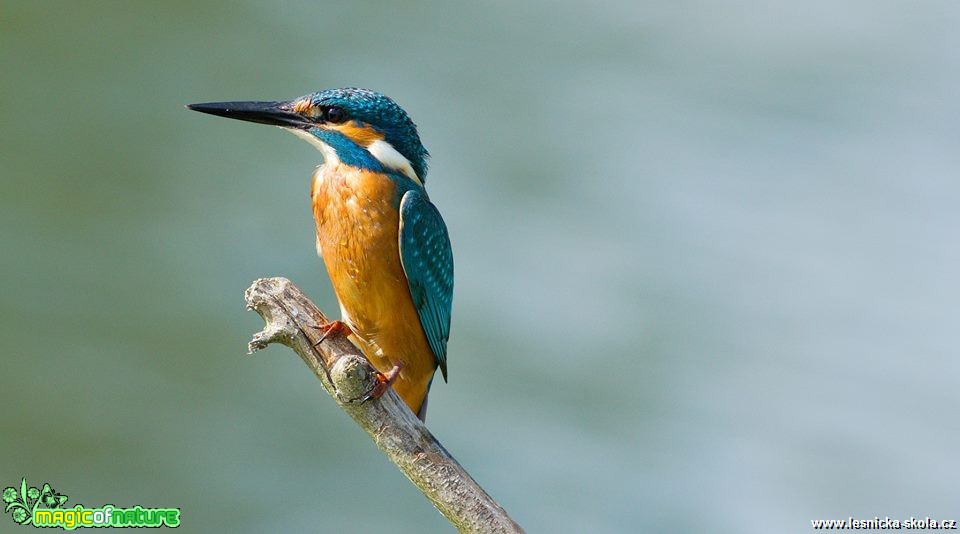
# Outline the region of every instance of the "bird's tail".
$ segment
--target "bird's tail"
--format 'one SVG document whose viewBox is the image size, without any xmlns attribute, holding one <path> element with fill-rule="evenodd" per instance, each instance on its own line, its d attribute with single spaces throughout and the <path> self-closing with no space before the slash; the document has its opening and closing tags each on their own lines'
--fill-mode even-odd
<svg viewBox="0 0 960 534">
<path fill-rule="evenodd" d="M 424 398 L 424 399 L 416 415 L 422 422 L 426 422 L 425 421 L 427 410 L 429 393 Z"/>
</svg>

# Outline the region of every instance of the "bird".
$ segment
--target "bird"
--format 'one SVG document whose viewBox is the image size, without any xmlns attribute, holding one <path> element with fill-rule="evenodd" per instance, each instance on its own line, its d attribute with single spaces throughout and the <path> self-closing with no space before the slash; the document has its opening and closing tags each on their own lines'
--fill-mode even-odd
<svg viewBox="0 0 960 534">
<path fill-rule="evenodd" d="M 369 89 L 352 87 L 322 90 L 290 100 L 211 102 L 186 105 L 189 109 L 207 114 L 280 127 L 309 142 L 322 153 L 322 162 L 313 173 L 310 195 L 316 230 L 316 248 L 325 266 L 341 310 L 341 319 L 317 326 L 322 330 L 321 339 L 336 331 L 347 335 L 378 371 L 374 398 L 392 387 L 414 414 L 425 421 L 428 395 L 437 367 L 447 382 L 447 347 L 450 331 L 454 275 L 452 250 L 446 224 L 425 190 L 429 154 L 421 142 L 417 127 L 404 109 L 386 95 Z"/>
</svg>

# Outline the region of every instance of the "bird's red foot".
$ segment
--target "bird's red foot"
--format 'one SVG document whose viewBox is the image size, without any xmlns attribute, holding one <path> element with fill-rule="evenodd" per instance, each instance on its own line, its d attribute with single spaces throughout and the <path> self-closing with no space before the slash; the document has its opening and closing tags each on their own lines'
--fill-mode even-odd
<svg viewBox="0 0 960 534">
<path fill-rule="evenodd" d="M 318 346 L 322 342 L 331 335 L 338 335 L 349 336 L 353 334 L 353 333 L 349 326 L 344 322 L 340 320 L 335 320 L 326 324 L 313 327 L 320 330 L 321 334 L 318 340 L 314 344 L 314 346 Z"/>
<path fill-rule="evenodd" d="M 402 364 L 398 363 L 390 370 L 386 374 L 378 372 L 376 376 L 376 383 L 373 388 L 367 396 L 366 400 L 375 399 L 382 397 L 396 380 L 397 379 L 402 368 Z"/>
</svg>

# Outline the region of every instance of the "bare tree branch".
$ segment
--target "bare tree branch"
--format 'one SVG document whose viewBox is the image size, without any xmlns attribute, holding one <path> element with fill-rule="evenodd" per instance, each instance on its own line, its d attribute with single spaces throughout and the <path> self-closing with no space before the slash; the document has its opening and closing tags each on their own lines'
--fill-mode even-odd
<svg viewBox="0 0 960 534">
<path fill-rule="evenodd" d="M 310 368 L 341 408 L 357 422 L 385 454 L 459 531 L 474 533 L 516 533 L 524 531 L 477 483 L 449 453 L 391 389 L 379 399 L 361 401 L 374 387 L 376 371 L 359 350 L 343 335 L 330 335 L 318 344 L 321 334 L 318 327 L 327 323 L 327 318 L 298 288 L 285 278 L 257 279 L 245 294 L 248 308 L 257 311 L 266 322 L 265 328 L 254 336 L 249 345 L 251 353 L 274 343 L 281 343 L 293 349 Z"/>
</svg>

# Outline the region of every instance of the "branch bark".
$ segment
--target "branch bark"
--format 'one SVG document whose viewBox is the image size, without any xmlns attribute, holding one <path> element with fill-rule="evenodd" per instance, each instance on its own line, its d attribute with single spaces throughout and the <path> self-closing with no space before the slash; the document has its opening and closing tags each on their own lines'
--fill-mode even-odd
<svg viewBox="0 0 960 534">
<path fill-rule="evenodd" d="M 285 278 L 266 278 L 255 281 L 245 294 L 248 309 L 253 309 L 264 319 L 266 326 L 248 343 L 251 354 L 273 343 L 281 343 L 293 349 L 321 381 L 324 387 L 342 409 L 359 424 L 381 450 L 459 531 L 474 533 L 516 533 L 524 531 L 491 496 L 486 493 L 408 408 L 392 389 L 378 399 L 361 401 L 373 388 L 377 371 L 344 335 L 332 334 L 318 344 L 320 333 L 318 326 L 328 323 L 327 317 L 293 284 Z"/>
</svg>

